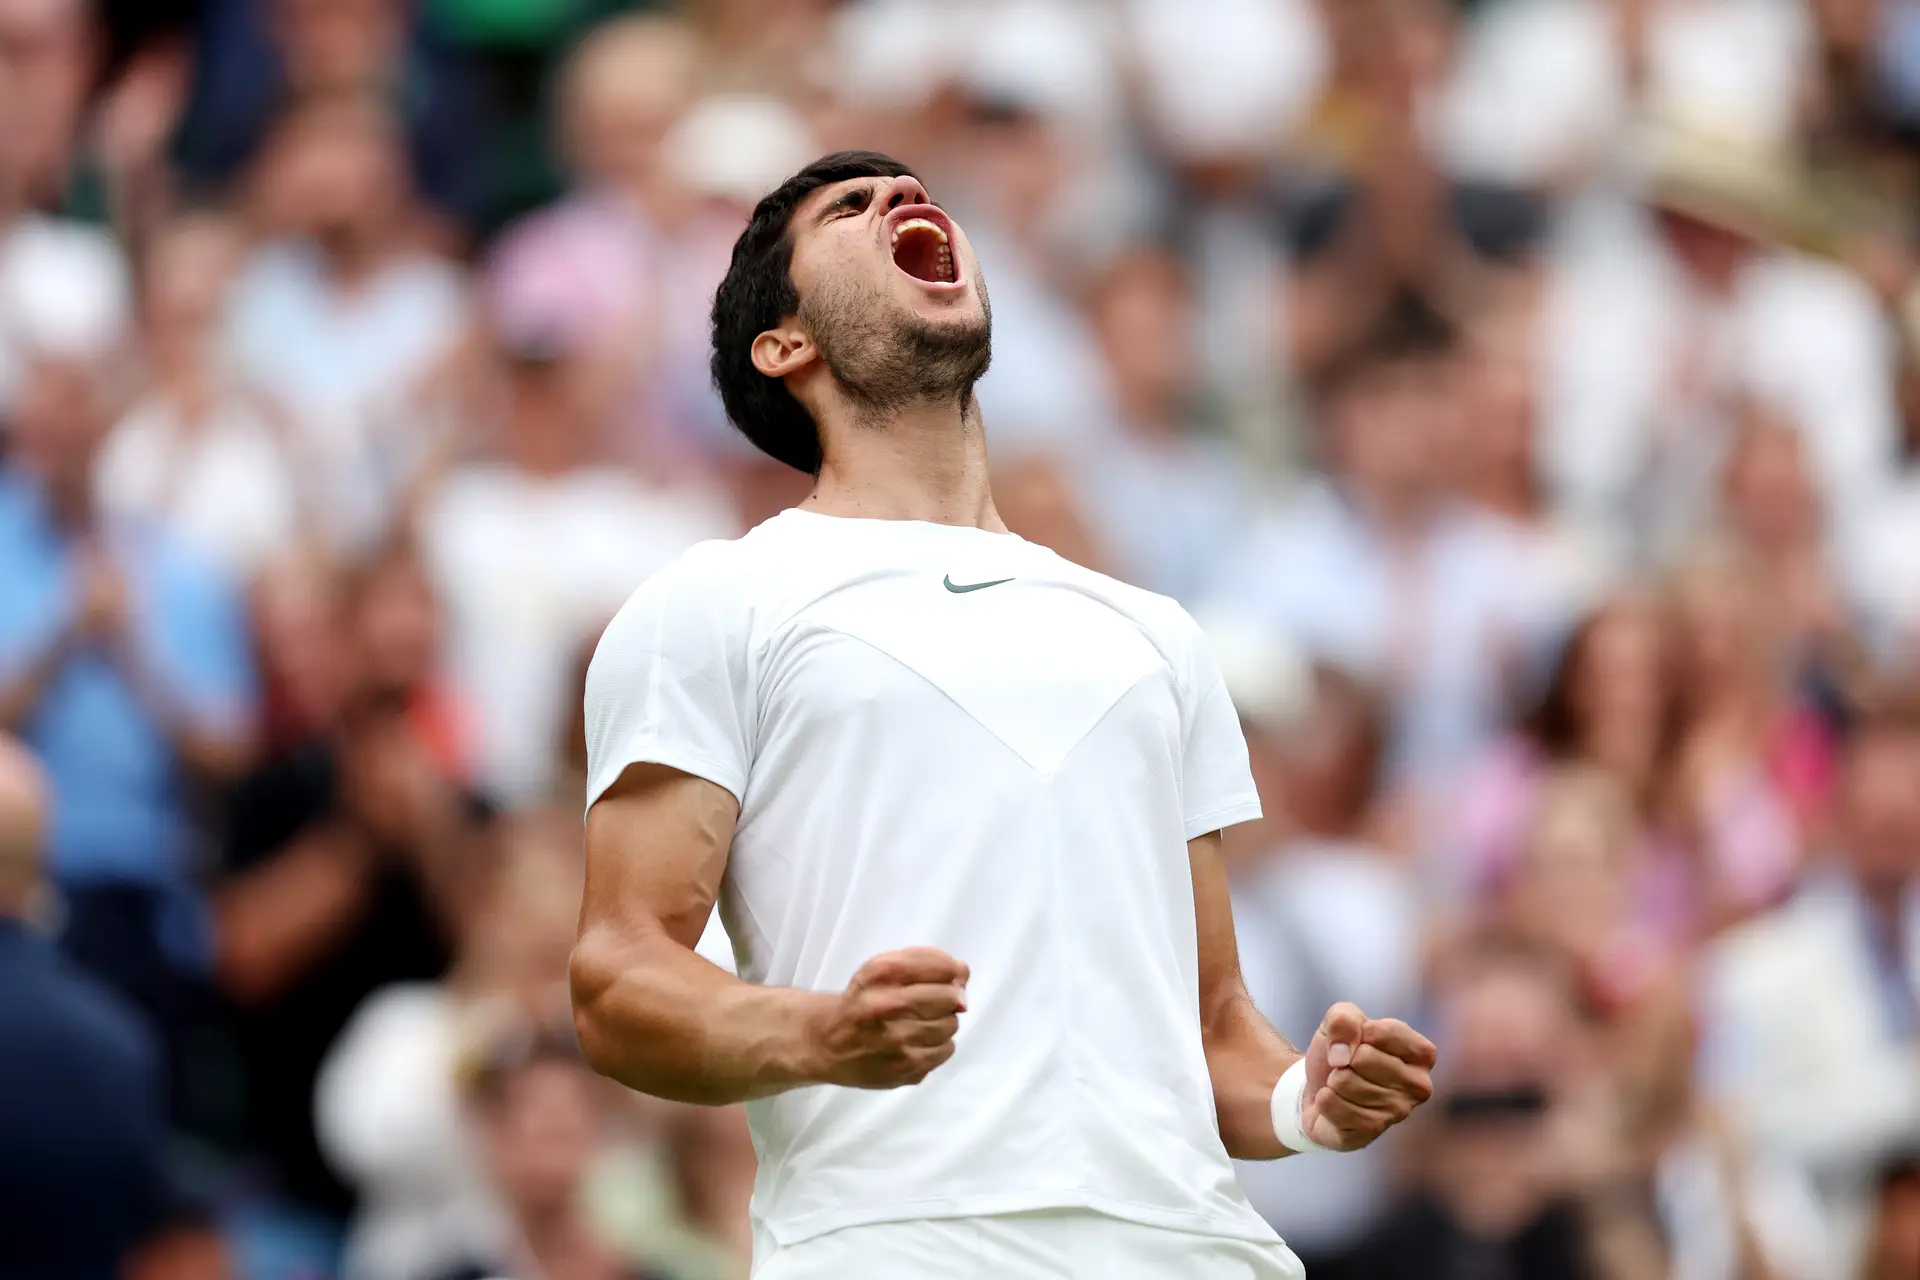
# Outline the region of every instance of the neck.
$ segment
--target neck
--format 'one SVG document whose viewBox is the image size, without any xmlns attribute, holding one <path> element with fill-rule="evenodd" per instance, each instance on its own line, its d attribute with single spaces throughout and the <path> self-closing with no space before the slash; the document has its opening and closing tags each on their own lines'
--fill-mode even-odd
<svg viewBox="0 0 1920 1280">
<path fill-rule="evenodd" d="M 553 1277 L 604 1274 L 606 1254 L 569 1200 L 566 1204 L 523 1209 L 518 1218 L 526 1252 L 540 1273 Z"/>
<path fill-rule="evenodd" d="M 365 284 L 376 274 L 386 259 L 384 247 L 375 236 L 355 233 L 326 236 L 318 242 L 326 260 L 327 271 L 335 285 L 343 291 L 353 291 Z"/>
<path fill-rule="evenodd" d="M 1355 507 L 1385 541 L 1397 544 L 1416 542 L 1425 534 L 1434 513 L 1434 504 L 1426 495 L 1388 486 L 1368 486 L 1350 482 L 1347 491 Z"/>
<path fill-rule="evenodd" d="M 155 379 L 163 395 L 170 399 L 179 412 L 185 426 L 193 426 L 210 408 L 214 399 L 214 389 L 199 342 L 178 341 L 162 338 L 151 342 Z"/>
<path fill-rule="evenodd" d="M 1538 515 L 1540 506 L 1535 488 L 1528 476 L 1521 470 L 1490 469 L 1468 481 L 1468 495 L 1482 507 L 1494 513 L 1519 521 L 1529 521 Z"/>
<path fill-rule="evenodd" d="M 521 474 L 544 479 L 551 479 L 567 475 L 588 465 L 590 459 L 587 452 L 566 428 L 557 427 L 543 434 L 521 430 L 510 430 L 501 455 Z"/>
<path fill-rule="evenodd" d="M 48 507 L 55 525 L 67 533 L 76 535 L 86 533 L 92 528 L 94 515 L 91 489 L 84 480 L 69 482 L 49 482 L 45 488 Z"/>
<path fill-rule="evenodd" d="M 970 394 L 963 409 L 948 402 L 910 406 L 890 413 L 878 421 L 859 420 L 847 413 L 822 432 L 829 448 L 812 492 L 800 507 L 826 515 L 933 522 L 1007 532 L 992 500 L 983 428 L 976 402 Z"/>
<path fill-rule="evenodd" d="M 1888 932 L 1890 936 L 1898 936 L 1904 912 L 1906 885 L 1904 880 L 1881 877 L 1863 879 L 1859 881 L 1862 896 L 1877 925 Z"/>
<path fill-rule="evenodd" d="M 1120 409 L 1126 424 L 1136 435 L 1157 438 L 1177 436 L 1180 411 L 1178 397 L 1156 394 L 1149 388 L 1121 386 L 1118 390 Z"/>
</svg>

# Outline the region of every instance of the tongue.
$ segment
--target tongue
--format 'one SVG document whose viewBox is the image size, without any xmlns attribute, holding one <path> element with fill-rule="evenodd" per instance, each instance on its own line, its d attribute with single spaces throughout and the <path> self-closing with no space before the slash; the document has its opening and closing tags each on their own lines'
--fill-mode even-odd
<svg viewBox="0 0 1920 1280">
<path fill-rule="evenodd" d="M 894 261 L 902 270 L 923 281 L 945 283 L 949 281 L 946 272 L 940 262 L 941 240 L 931 230 L 911 229 L 902 234 L 894 249 Z"/>
</svg>

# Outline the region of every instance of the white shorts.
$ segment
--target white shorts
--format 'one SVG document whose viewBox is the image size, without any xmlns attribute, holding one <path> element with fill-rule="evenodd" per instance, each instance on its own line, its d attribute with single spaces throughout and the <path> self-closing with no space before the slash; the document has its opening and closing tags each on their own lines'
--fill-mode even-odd
<svg viewBox="0 0 1920 1280">
<path fill-rule="evenodd" d="M 1304 1280 L 1304 1267 L 1282 1242 L 1259 1243 L 1149 1226 L 1081 1210 L 1050 1210 L 997 1216 L 891 1222 L 840 1229 L 784 1248 L 757 1249 L 751 1280 L 1168 1280 Z"/>
</svg>

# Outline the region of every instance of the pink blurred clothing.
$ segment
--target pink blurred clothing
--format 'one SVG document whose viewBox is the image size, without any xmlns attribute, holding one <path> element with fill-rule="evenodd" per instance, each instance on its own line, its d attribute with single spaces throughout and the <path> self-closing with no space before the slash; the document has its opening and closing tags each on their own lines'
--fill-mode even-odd
<svg viewBox="0 0 1920 1280">
<path fill-rule="evenodd" d="M 1710 926 L 1708 894 L 1697 873 L 1702 860 L 1719 904 L 1742 916 L 1782 901 L 1798 874 L 1803 833 L 1823 807 L 1833 774 L 1832 737 L 1817 716 L 1803 708 L 1782 719 L 1760 756 L 1743 769 L 1721 777 L 1703 799 L 1701 849 L 1693 850 L 1672 832 L 1649 830 L 1635 859 L 1635 914 L 1638 922 L 1671 943 L 1685 946 Z M 1441 871 L 1446 884 L 1470 902 L 1487 902 L 1508 878 L 1519 860 L 1542 782 L 1554 763 L 1525 735 L 1514 734 L 1496 744 L 1468 774 L 1449 813 L 1442 816 Z"/>
</svg>

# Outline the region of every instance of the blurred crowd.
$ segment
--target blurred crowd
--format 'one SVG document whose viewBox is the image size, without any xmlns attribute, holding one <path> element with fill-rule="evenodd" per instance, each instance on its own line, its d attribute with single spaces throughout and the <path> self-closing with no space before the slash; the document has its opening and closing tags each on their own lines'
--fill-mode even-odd
<svg viewBox="0 0 1920 1280">
<path fill-rule="evenodd" d="M 994 297 L 996 361 L 980 388 L 1002 514 L 1026 538 L 1188 604 L 1209 632 L 1245 725 L 1268 817 L 1229 836 L 1242 960 L 1256 1002 L 1298 1044 L 1335 998 L 1414 1020 L 1442 1046 L 1435 1104 L 1365 1154 L 1245 1167 L 1247 1193 L 1323 1280 L 1913 1280 L 1920 1275 L 1920 0 L 403 0 L 0 0 L 0 1276 L 25 1280 L 715 1280 L 744 1274 L 752 1152 L 740 1114 L 650 1103 L 594 1078 L 572 1047 L 564 977 L 581 875 L 581 672 L 601 625 L 639 580 L 698 540 L 736 535 L 807 491 L 732 435 L 707 379 L 708 301 L 753 200 L 823 150 L 870 146 L 903 156 L 969 230 Z"/>
</svg>

